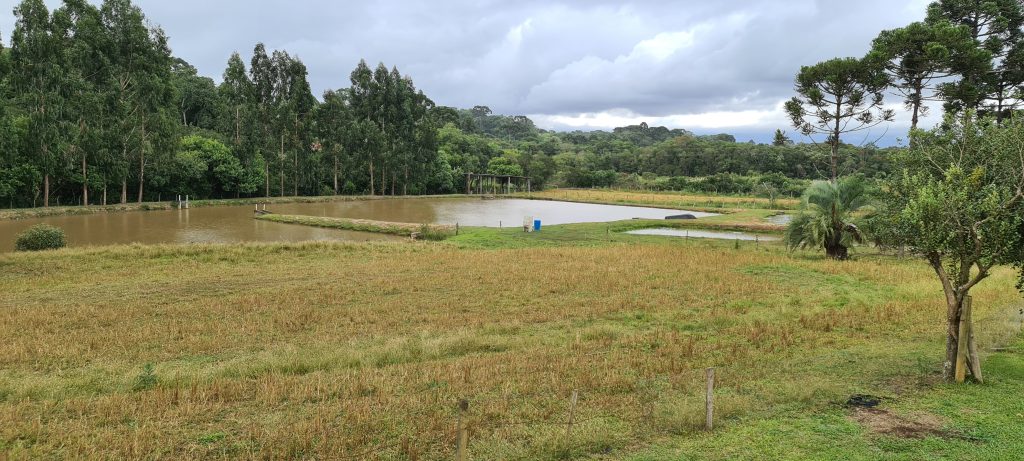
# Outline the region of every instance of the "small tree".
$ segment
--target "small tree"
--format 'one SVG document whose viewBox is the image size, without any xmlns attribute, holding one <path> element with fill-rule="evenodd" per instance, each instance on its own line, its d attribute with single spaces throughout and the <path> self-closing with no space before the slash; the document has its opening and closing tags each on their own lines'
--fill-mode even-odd
<svg viewBox="0 0 1024 461">
<path fill-rule="evenodd" d="M 805 192 L 800 210 L 787 227 L 784 240 L 790 248 L 812 248 L 823 249 L 830 259 L 845 260 L 849 258 L 849 248 L 856 243 L 863 243 L 866 239 L 858 220 L 870 209 L 865 185 L 859 177 L 848 177 L 836 182 L 819 181 L 814 183 Z"/>
<path fill-rule="evenodd" d="M 936 273 L 945 294 L 948 323 L 944 377 L 952 382 L 956 360 L 962 344 L 975 351 L 973 333 L 964 341 L 960 341 L 960 326 L 966 300 L 972 288 L 989 276 L 993 267 L 1007 263 L 1021 267 L 1024 262 L 1024 128 L 1024 121 L 1014 118 L 999 126 L 991 119 L 977 119 L 973 113 L 968 112 L 957 118 L 948 118 L 943 126 L 932 131 L 914 133 L 914 147 L 900 154 L 897 159 L 898 172 L 884 187 L 880 221 L 895 228 L 885 234 L 893 245 L 905 245 L 914 253 L 926 259 Z M 981 381 L 981 369 L 977 354 L 969 358 L 970 373 Z"/>
<path fill-rule="evenodd" d="M 886 74 L 878 66 L 874 59 L 861 60 L 854 58 L 836 58 L 810 66 L 803 66 L 797 76 L 795 89 L 798 95 L 785 104 L 786 111 L 794 127 L 806 136 L 826 135 L 825 143 L 830 147 L 830 166 L 832 183 L 838 179 L 840 137 L 844 134 L 866 130 L 886 121 L 893 121 L 894 111 L 883 108 L 884 92 L 889 82 Z"/>
<path fill-rule="evenodd" d="M 774 135 L 772 145 L 777 147 L 791 145 L 793 144 L 792 140 L 786 135 L 786 132 L 780 129 L 777 129 Z"/>
</svg>

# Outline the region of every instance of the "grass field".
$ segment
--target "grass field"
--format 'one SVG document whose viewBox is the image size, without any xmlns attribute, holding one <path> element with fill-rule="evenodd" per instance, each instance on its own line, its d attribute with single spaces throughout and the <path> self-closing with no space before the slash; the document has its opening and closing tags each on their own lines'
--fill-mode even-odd
<svg viewBox="0 0 1024 461">
<path fill-rule="evenodd" d="M 988 384 L 950 387 L 937 384 L 942 358 L 943 308 L 939 287 L 925 264 L 862 252 L 855 261 L 839 263 L 772 245 L 632 236 L 618 233 L 645 222 L 553 226 L 535 235 L 509 229 L 469 229 L 443 242 L 425 243 L 116 247 L 0 256 L 0 458 L 182 459 L 453 459 L 456 401 L 468 399 L 471 459 L 569 459 L 585 457 L 637 460 L 718 459 L 878 459 L 1001 459 L 1024 450 L 1021 436 L 1022 344 L 1014 340 L 1020 317 L 1012 270 L 1001 270 L 977 289 L 975 304 L 983 348 L 1010 344 L 1012 350 L 988 356 Z M 935 431 L 918 440 L 872 429 L 872 423 L 840 405 L 856 392 L 882 396 L 889 416 L 934 421 Z M 718 367 L 718 431 L 703 435 L 703 367 Z M 569 396 L 576 389 L 580 396 L 573 436 L 565 436 Z M 766 212 L 757 209 L 729 219 L 756 223 Z"/>
</svg>

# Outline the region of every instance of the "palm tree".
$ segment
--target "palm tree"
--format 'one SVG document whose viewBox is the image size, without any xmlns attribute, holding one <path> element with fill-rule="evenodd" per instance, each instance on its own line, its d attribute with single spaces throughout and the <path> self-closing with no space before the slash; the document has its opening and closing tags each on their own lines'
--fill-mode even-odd
<svg viewBox="0 0 1024 461">
<path fill-rule="evenodd" d="M 785 240 L 789 248 L 823 248 L 830 259 L 845 260 L 849 258 L 848 249 L 855 243 L 863 243 L 866 236 L 857 223 L 870 209 L 865 183 L 859 177 L 847 177 L 834 182 L 830 181 L 815 181 L 805 192 L 800 210 L 786 229 Z"/>
</svg>

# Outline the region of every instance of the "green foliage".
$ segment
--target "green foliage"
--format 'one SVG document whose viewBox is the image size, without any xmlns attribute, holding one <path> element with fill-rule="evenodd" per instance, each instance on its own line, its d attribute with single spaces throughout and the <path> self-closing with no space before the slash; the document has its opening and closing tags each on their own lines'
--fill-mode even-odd
<svg viewBox="0 0 1024 461">
<path fill-rule="evenodd" d="M 842 134 L 864 130 L 881 123 L 893 120 L 894 112 L 883 108 L 884 91 L 890 85 L 886 74 L 879 72 L 876 61 L 868 59 L 862 60 L 854 58 L 835 58 L 810 66 L 802 67 L 796 78 L 796 96 L 785 104 L 785 109 L 794 127 L 806 136 L 826 135 L 825 143 L 830 146 L 831 179 L 835 181 L 839 174 L 839 150 Z"/>
<path fill-rule="evenodd" d="M 861 217 L 870 210 L 866 185 L 860 177 L 847 177 L 836 182 L 826 181 L 814 182 L 805 192 L 802 205 L 798 213 L 787 227 L 784 240 L 790 248 L 810 248 L 823 249 L 829 258 L 842 260 L 848 258 L 848 250 L 856 243 L 864 243 L 865 233 L 861 225 Z"/>
<path fill-rule="evenodd" d="M 66 245 L 66 239 L 64 231 L 59 228 L 45 224 L 39 224 L 31 227 L 17 236 L 15 243 L 15 251 L 40 251 L 64 248 Z"/>
<path fill-rule="evenodd" d="M 159 380 L 155 373 L 154 364 L 148 363 L 144 365 L 143 370 L 136 378 L 133 388 L 134 391 L 140 391 L 150 389 L 154 387 L 158 384 Z"/>
<path fill-rule="evenodd" d="M 888 244 L 908 246 L 915 254 L 923 255 L 944 278 L 947 291 L 959 299 L 988 274 L 992 267 L 1004 264 L 1024 265 L 1024 172 L 1024 156 L 1019 148 L 1024 142 L 1024 120 L 1010 119 L 1000 125 L 991 119 L 977 119 L 969 112 L 959 117 L 948 117 L 944 126 L 931 131 L 917 133 L 915 146 L 898 157 L 899 173 L 885 184 L 883 205 L 880 210 L 881 219 L 894 229 L 886 235 Z"/>
</svg>

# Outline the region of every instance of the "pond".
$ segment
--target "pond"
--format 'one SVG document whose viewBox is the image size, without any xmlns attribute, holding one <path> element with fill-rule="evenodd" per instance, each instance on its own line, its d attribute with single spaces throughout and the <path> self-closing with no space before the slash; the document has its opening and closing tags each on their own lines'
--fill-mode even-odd
<svg viewBox="0 0 1024 461">
<path fill-rule="evenodd" d="M 101 213 L 85 215 L 60 216 L 0 222 L 0 252 L 12 251 L 15 236 L 34 224 L 45 223 L 65 229 L 70 246 L 82 246 L 133 243 L 220 243 L 243 242 L 291 242 L 317 240 L 369 241 L 374 240 L 401 240 L 397 236 L 316 228 L 263 221 L 253 219 L 254 206 L 209 207 L 175 210 Z M 544 225 L 590 222 L 608 222 L 635 218 L 662 219 L 670 215 L 689 213 L 700 218 L 714 214 L 652 208 L 518 199 L 482 200 L 478 198 L 424 198 L 420 199 L 391 199 L 279 204 L 268 205 L 268 210 L 274 213 L 367 219 L 396 222 L 448 224 L 459 224 L 463 226 L 506 227 L 521 226 L 526 216 L 542 220 Z"/>
<path fill-rule="evenodd" d="M 625 232 L 628 234 L 638 235 L 665 236 L 679 238 L 699 238 L 750 241 L 779 241 L 780 237 L 769 235 L 727 231 L 713 231 L 689 229 L 680 229 L 659 228 L 655 229 L 645 229 Z"/>
</svg>

